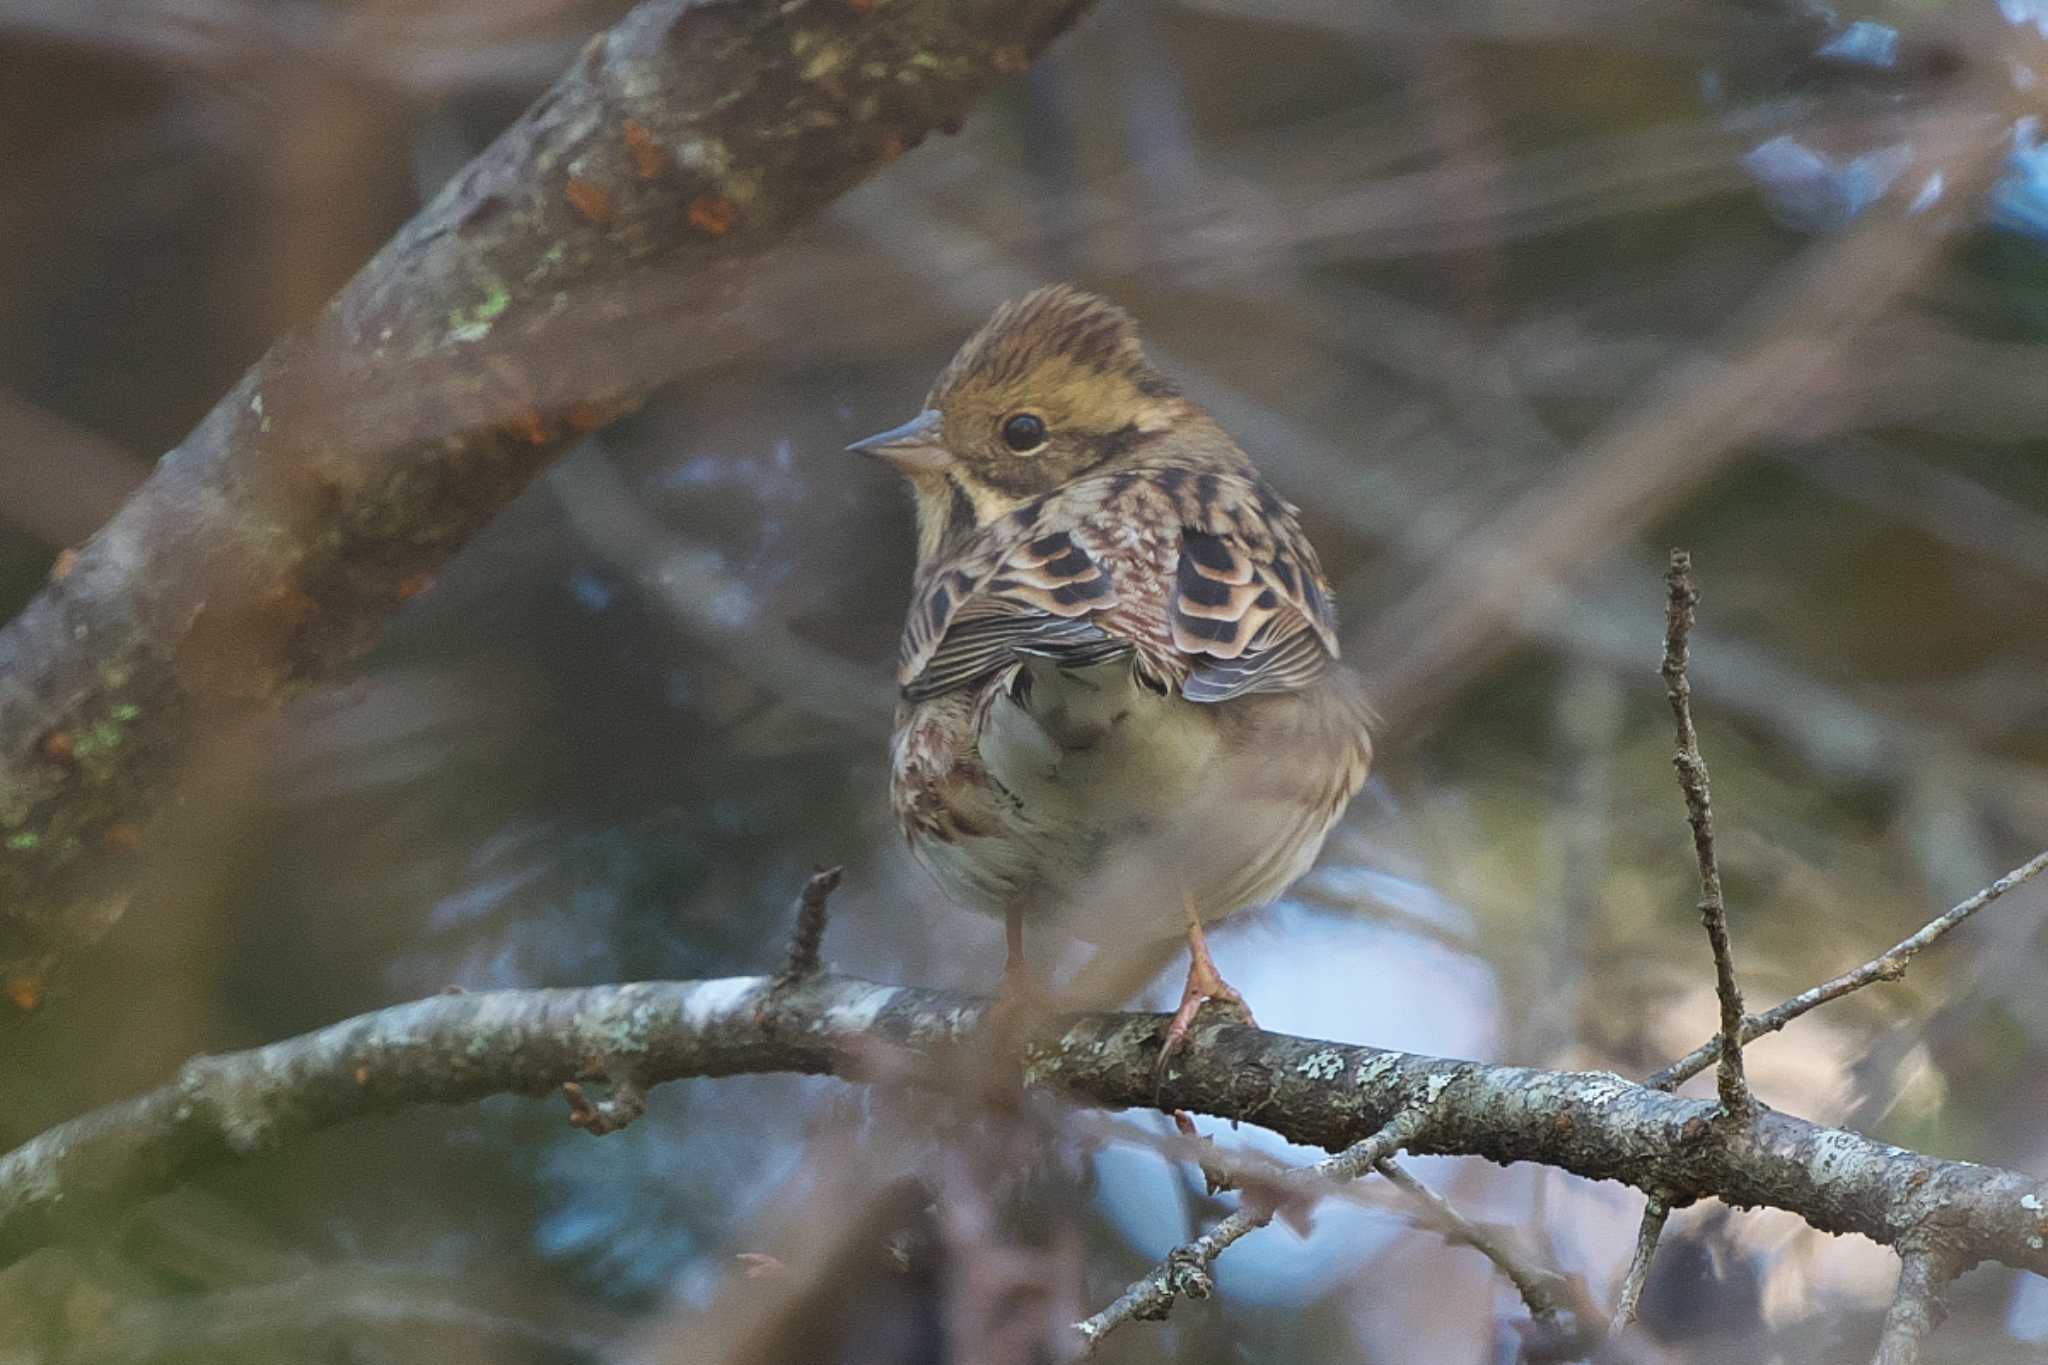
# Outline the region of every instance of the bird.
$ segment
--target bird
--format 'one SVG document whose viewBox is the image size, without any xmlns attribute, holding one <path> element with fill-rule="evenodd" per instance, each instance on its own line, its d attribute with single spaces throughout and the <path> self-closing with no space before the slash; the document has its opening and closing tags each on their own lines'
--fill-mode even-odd
<svg viewBox="0 0 2048 1365">
<path fill-rule="evenodd" d="M 1097 945 L 1187 943 L 1190 962 L 1180 1001 L 1165 1031 L 1161 1065 L 1180 1048 L 1205 1004 L 1250 1009 L 1217 970 L 1203 926 L 1231 912 L 1275 901 L 1310 865 L 1371 767 L 1371 715 L 1354 673 L 1340 663 L 1334 597 L 1298 514 L 1208 413 L 1148 361 L 1132 317 L 1117 305 L 1068 285 L 1050 285 L 1003 305 L 959 348 L 912 419 L 847 447 L 890 464 L 910 486 L 917 533 L 911 599 L 897 657 L 898 702 L 890 754 L 891 805 L 911 851 L 950 899 L 1006 921 L 1005 987 L 1027 982 L 1025 926 L 1054 921 Z"/>
</svg>

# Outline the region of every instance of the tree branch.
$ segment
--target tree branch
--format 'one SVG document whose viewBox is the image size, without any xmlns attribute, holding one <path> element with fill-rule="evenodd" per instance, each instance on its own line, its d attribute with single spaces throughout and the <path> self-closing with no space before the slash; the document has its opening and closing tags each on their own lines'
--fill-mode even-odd
<svg viewBox="0 0 2048 1365">
<path fill-rule="evenodd" d="M 1713 954 L 1720 1019 L 1717 1088 L 1725 1112 L 1736 1119 L 1745 1116 L 1752 1107 L 1740 1051 L 1745 1011 L 1735 970 L 1715 849 L 1708 773 L 1690 711 L 1689 642 L 1698 597 L 1688 551 L 1673 549 L 1667 576 L 1667 629 L 1661 670 L 1674 720 L 1677 750 L 1673 757 L 1692 830 L 1700 882 L 1699 913 Z"/>
<path fill-rule="evenodd" d="M 1961 902 L 1885 952 L 1850 971 L 1785 1000 L 1762 1015 L 1748 1016 L 1741 1033 L 1744 1044 L 1781 1029 L 1808 1011 L 1875 982 L 1901 979 L 1917 954 L 1990 903 L 2048 869 L 2048 850 L 2043 851 Z M 1717 1036 L 1648 1078 L 1644 1083 L 1657 1090 L 1672 1090 L 1711 1065 L 1718 1058 L 1723 1041 Z"/>
<path fill-rule="evenodd" d="M 1636 1321 L 1641 1297 L 1647 1282 L 1648 1272 L 1670 1212 L 1670 1204 L 1653 1193 L 1646 1202 L 1639 1227 L 1636 1244 L 1619 1293 L 1616 1310 L 1611 1322 L 1611 1330 L 1618 1334 Z"/>
<path fill-rule="evenodd" d="M 926 1058 L 982 1035 L 989 1004 L 976 998 L 824 974 L 793 984 L 766 977 L 439 996 L 361 1016 L 286 1042 L 188 1063 L 173 1084 L 60 1125 L 0 1159 L 0 1262 L 71 1231 L 104 1230 L 109 1213 L 216 1165 L 357 1117 L 417 1104 L 470 1102 L 498 1092 L 538 1095 L 623 1065 L 643 1087 L 682 1077 L 785 1071 L 853 1076 L 878 1045 Z M 1063 1018 L 1034 1036 L 1025 1052 L 1025 1080 L 1093 1105 L 1190 1110 L 1263 1125 L 1293 1141 L 1341 1150 L 1416 1109 L 1430 1119 L 1409 1150 L 1541 1163 L 1593 1179 L 1615 1179 L 1681 1204 L 1704 1197 L 1791 1210 L 1819 1229 L 1901 1246 L 1936 1229 L 1958 1268 L 1983 1259 L 2048 1274 L 2048 1184 L 2018 1172 L 1925 1156 L 1763 1108 L 1740 1129 L 1716 1124 L 1718 1105 L 1662 1093 L 1606 1072 L 1559 1072 L 1445 1059 L 1275 1034 L 1222 1021 L 1198 1026 L 1195 1044 L 1162 1085 L 1156 1071 L 1163 1015 L 1106 1013 Z"/>
<path fill-rule="evenodd" d="M 1087 0 L 900 0 L 873 6 L 824 0 L 647 0 L 610 31 L 386 245 L 313 321 L 278 341 L 0 637 L 0 989 L 17 1004 L 32 1004 L 63 955 L 102 936 L 124 911 L 152 825 L 204 729 L 257 714 L 367 650 L 385 618 L 575 437 L 627 410 L 717 339 L 703 315 L 729 309 L 746 283 L 745 263 L 934 129 L 953 126 L 988 87 L 1021 68 L 1086 6 Z"/>
<path fill-rule="evenodd" d="M 1952 1260 L 1928 1246 L 1915 1244 L 1902 1250 L 1900 1273 L 1895 1295 L 1885 1317 L 1873 1365 L 1919 1365 L 1925 1338 L 1940 1324 L 1946 1313 L 1940 1299 L 1941 1291 L 1957 1272 Z"/>
<path fill-rule="evenodd" d="M 1480 1252 L 1508 1279 L 1531 1313 L 1543 1359 L 1575 1358 L 1577 1346 L 1590 1344 L 1604 1334 L 1606 1324 L 1587 1321 L 1587 1305 L 1575 1301 L 1568 1278 L 1553 1268 L 1538 1263 L 1503 1229 L 1474 1223 L 1441 1194 L 1413 1176 L 1398 1163 L 1389 1158 L 1378 1163 L 1374 1169 L 1424 1210 L 1427 1220 L 1438 1228 L 1448 1243 L 1467 1245 Z"/>
<path fill-rule="evenodd" d="M 1174 1248 L 1158 1266 L 1141 1278 L 1104 1309 L 1074 1326 L 1083 1341 L 1082 1355 L 1093 1354 L 1107 1334 L 1129 1320 L 1164 1321 L 1176 1298 L 1207 1299 L 1214 1293 L 1210 1269 L 1224 1250 L 1251 1232 L 1268 1224 L 1289 1194 L 1312 1197 L 1323 1183 L 1354 1180 L 1377 1168 L 1421 1131 L 1426 1117 L 1421 1110 L 1404 1110 L 1378 1131 L 1312 1167 L 1244 1194 L 1240 1207 L 1203 1234 Z"/>
</svg>

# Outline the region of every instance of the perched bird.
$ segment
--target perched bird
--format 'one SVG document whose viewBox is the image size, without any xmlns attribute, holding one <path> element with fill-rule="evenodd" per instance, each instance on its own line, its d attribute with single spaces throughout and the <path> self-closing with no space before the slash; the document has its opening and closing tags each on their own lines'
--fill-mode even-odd
<svg viewBox="0 0 2048 1365">
<path fill-rule="evenodd" d="M 953 900 L 1006 917 L 1010 984 L 1021 981 L 1023 926 L 1056 917 L 1080 936 L 1104 945 L 1188 937 L 1190 972 L 1166 1041 L 1170 1056 L 1206 1000 L 1242 1001 L 1215 971 L 1202 923 L 1275 898 L 1305 870 L 1368 772 L 1367 711 L 1351 672 L 1339 666 L 1331 592 L 1293 508 L 1264 483 L 1250 459 L 1205 411 L 1147 363 L 1130 316 L 1101 298 L 1055 285 L 1005 305 L 957 352 L 913 420 L 849 447 L 892 463 L 913 491 L 918 541 L 912 600 L 900 647 L 891 798 L 910 848 Z"/>
</svg>

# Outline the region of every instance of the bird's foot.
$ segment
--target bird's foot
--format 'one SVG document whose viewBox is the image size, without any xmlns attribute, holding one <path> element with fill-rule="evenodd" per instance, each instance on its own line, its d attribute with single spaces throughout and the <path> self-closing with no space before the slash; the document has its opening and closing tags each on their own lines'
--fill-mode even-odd
<svg viewBox="0 0 2048 1365">
<path fill-rule="evenodd" d="M 1158 1064 L 1159 1079 L 1164 1080 L 1169 1063 L 1186 1045 L 1189 1034 L 1200 1012 L 1207 1006 L 1221 1006 L 1240 1016 L 1243 1023 L 1256 1027 L 1256 1020 L 1241 994 L 1221 977 L 1209 952 L 1205 936 L 1198 922 L 1191 921 L 1189 930 L 1190 966 L 1179 1005 L 1168 1023 Z"/>
</svg>

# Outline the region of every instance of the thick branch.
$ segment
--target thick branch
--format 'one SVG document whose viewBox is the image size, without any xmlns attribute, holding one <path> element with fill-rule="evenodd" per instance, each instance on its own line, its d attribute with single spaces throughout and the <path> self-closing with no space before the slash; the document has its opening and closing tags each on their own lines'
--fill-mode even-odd
<svg viewBox="0 0 2048 1365">
<path fill-rule="evenodd" d="M 988 1004 L 970 997 L 823 975 L 788 985 L 768 977 L 441 996 L 369 1014 L 265 1048 L 187 1063 L 174 1084 L 56 1127 L 0 1160 L 0 1259 L 13 1259 L 71 1227 L 104 1228 L 108 1213 L 218 1163 L 360 1116 L 417 1104 L 470 1102 L 495 1093 L 549 1094 L 565 1081 L 592 1078 L 592 1064 L 627 1068 L 644 1087 L 674 1078 L 779 1071 L 845 1075 L 878 1044 L 925 1055 L 979 1032 Z M 1959 1268 L 1982 1258 L 2048 1274 L 2048 1184 L 2016 1172 L 1924 1156 L 1763 1108 L 1741 1128 L 1715 1124 L 1719 1105 L 1659 1092 L 1605 1072 L 1557 1072 L 1450 1060 L 1269 1033 L 1221 1021 L 1198 1026 L 1194 1044 L 1162 1085 L 1157 1073 L 1162 1015 L 1093 1013 L 1057 1021 L 1028 1047 L 1025 1079 L 1101 1106 L 1177 1108 L 1260 1124 L 1294 1141 L 1341 1150 L 1419 1108 L 1430 1122 L 1409 1150 L 1541 1163 L 1594 1179 L 1616 1179 L 1680 1204 L 1704 1197 L 1791 1210 L 1822 1231 L 1860 1233 L 1892 1246 L 1936 1236 Z"/>
<path fill-rule="evenodd" d="M 138 857 L 203 724 L 249 716 L 364 652 L 386 617 L 577 435 L 626 410 L 718 339 L 706 314 L 731 306 L 746 280 L 744 264 L 935 128 L 953 126 L 982 92 L 1029 60 L 1087 0 L 898 0 L 878 6 L 830 0 L 647 0 L 580 58 L 511 128 L 459 174 L 308 324 L 278 342 L 0 638 L 0 985 L 16 1003 L 33 1003 L 61 955 L 100 936 L 123 912 Z"/>
</svg>

